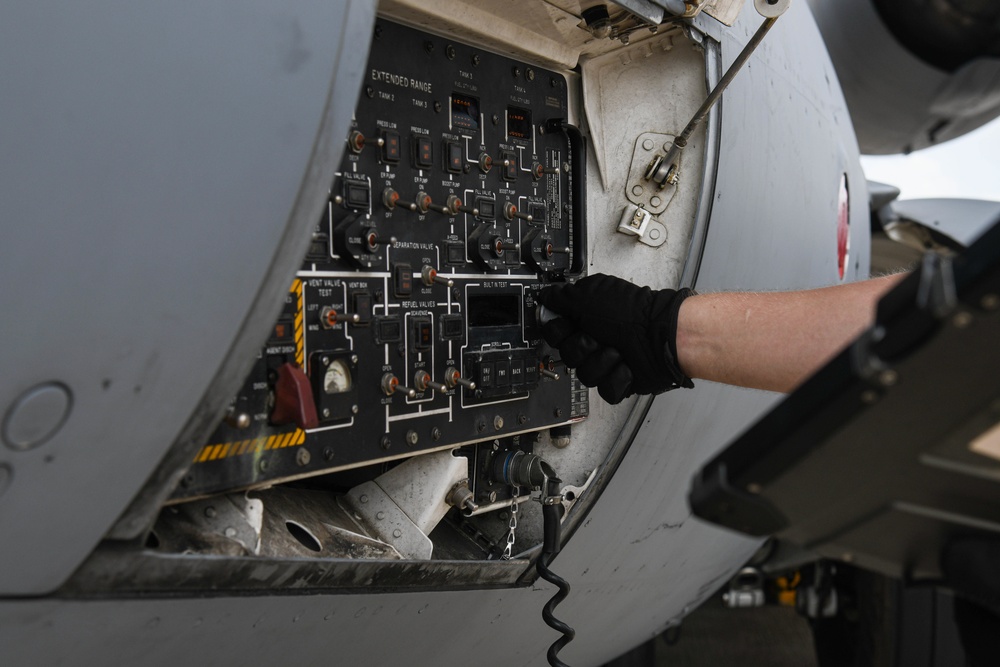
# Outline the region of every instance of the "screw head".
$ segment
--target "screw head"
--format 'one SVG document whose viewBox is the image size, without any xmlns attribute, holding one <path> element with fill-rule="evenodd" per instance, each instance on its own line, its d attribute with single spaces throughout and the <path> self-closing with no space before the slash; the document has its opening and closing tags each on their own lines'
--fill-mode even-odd
<svg viewBox="0 0 1000 667">
<path fill-rule="evenodd" d="M 324 408 L 322 411 L 324 418 L 329 418 L 331 414 L 330 410 L 328 408 Z"/>
<path fill-rule="evenodd" d="M 454 60 L 456 56 L 456 48 L 450 44 L 446 46 L 446 57 L 450 60 Z"/>
<path fill-rule="evenodd" d="M 431 436 L 432 440 L 436 441 L 440 439 L 442 435 L 441 429 L 438 427 L 433 427 L 431 431 Z"/>
<path fill-rule="evenodd" d="M 296 461 L 297 465 L 301 466 L 305 466 L 309 464 L 311 460 L 311 454 L 308 450 L 304 448 L 300 448 L 296 454 Z"/>
<path fill-rule="evenodd" d="M 477 432 L 481 433 L 485 431 L 486 429 L 486 425 L 485 421 L 480 420 L 477 424 L 476 428 Z"/>
<path fill-rule="evenodd" d="M 424 42 L 424 49 L 428 54 L 433 53 L 435 49 L 434 45 L 432 41 L 429 40 Z"/>
<path fill-rule="evenodd" d="M 414 446 L 418 443 L 419 437 L 415 430 L 408 430 L 406 436 L 406 441 L 409 446 Z"/>
<path fill-rule="evenodd" d="M 511 71 L 514 78 L 516 78 L 520 77 L 521 73 L 520 67 L 514 66 Z"/>
<path fill-rule="evenodd" d="M 326 461 L 330 461 L 334 458 L 335 454 L 334 449 L 328 446 L 323 449 L 323 456 Z"/>
<path fill-rule="evenodd" d="M 479 55 L 477 54 L 473 54 L 471 60 L 473 66 L 477 66 L 480 64 L 481 60 Z"/>
<path fill-rule="evenodd" d="M 504 419 L 499 415 L 495 415 L 493 422 L 494 428 L 498 431 L 502 429 L 504 425 Z"/>
<path fill-rule="evenodd" d="M 204 515 L 208 518 L 215 518 L 217 515 L 217 510 L 212 506 L 208 506 L 204 511 Z"/>
<path fill-rule="evenodd" d="M 433 108 L 436 113 L 440 113 L 442 110 L 442 106 L 440 102 L 436 100 L 433 104 Z"/>
<path fill-rule="evenodd" d="M 384 450 L 390 449 L 391 445 L 391 439 L 387 434 L 382 436 L 380 443 L 381 448 Z"/>
<path fill-rule="evenodd" d="M 264 472 L 268 469 L 269 463 L 267 459 L 261 459 L 258 463 L 258 468 L 260 472 Z"/>
<path fill-rule="evenodd" d="M 357 405 L 353 405 L 352 404 L 351 409 L 352 414 L 358 414 L 359 410 L 359 406 Z"/>
<path fill-rule="evenodd" d="M 533 69 L 531 68 L 526 68 L 525 75 L 528 81 L 533 81 L 535 78 L 535 73 Z"/>
<path fill-rule="evenodd" d="M 374 88 L 371 86 L 367 86 L 365 90 L 367 98 L 373 98 L 375 93 Z"/>
<path fill-rule="evenodd" d="M 878 382 L 885 387 L 890 387 L 894 385 L 898 382 L 898 374 L 895 370 L 887 369 L 879 373 L 878 378 Z"/>
</svg>

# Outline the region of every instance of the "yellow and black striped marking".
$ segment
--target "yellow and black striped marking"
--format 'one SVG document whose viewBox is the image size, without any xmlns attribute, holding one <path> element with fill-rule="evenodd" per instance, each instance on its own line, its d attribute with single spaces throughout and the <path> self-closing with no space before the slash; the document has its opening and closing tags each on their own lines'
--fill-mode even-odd
<svg viewBox="0 0 1000 667">
<path fill-rule="evenodd" d="M 296 349 L 296 362 L 300 368 L 304 368 L 304 316 L 303 283 L 301 279 L 296 279 L 292 285 L 291 291 L 296 293 L 297 300 L 294 323 L 294 337 Z"/>
<path fill-rule="evenodd" d="M 295 431 L 264 436 L 246 440 L 207 445 L 200 450 L 194 462 L 198 463 L 229 458 L 246 454 L 258 453 L 269 450 L 301 445 L 305 442 L 305 431 L 297 428 Z"/>
</svg>

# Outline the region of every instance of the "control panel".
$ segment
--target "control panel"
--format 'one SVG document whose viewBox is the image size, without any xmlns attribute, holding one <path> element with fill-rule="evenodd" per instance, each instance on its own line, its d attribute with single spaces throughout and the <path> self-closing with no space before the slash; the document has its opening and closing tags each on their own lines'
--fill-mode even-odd
<svg viewBox="0 0 1000 667">
<path fill-rule="evenodd" d="M 327 211 L 315 227 L 310 246 L 269 339 L 221 425 L 201 450 L 173 496 L 182 499 L 324 473 L 571 423 L 588 415 L 588 392 L 544 344 L 536 317 L 535 294 L 547 283 L 579 275 L 585 269 L 584 153 L 578 131 L 567 125 L 567 80 L 560 74 L 380 19 L 340 170 L 330 189 Z"/>
</svg>

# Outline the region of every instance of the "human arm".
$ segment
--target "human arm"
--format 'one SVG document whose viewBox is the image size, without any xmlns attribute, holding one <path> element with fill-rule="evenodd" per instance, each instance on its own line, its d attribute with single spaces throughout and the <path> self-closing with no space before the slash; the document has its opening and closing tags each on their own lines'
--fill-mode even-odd
<svg viewBox="0 0 1000 667">
<path fill-rule="evenodd" d="M 658 393 L 680 386 L 691 386 L 689 377 L 776 391 L 790 391 L 871 323 L 878 298 L 901 279 L 900 275 L 832 287 L 797 292 L 693 294 L 689 291 L 650 290 L 611 276 L 595 274 L 573 285 L 548 288 L 540 296 L 541 303 L 561 316 L 542 327 L 547 341 L 556 347 L 584 384 L 597 387 L 604 398 L 613 404 L 634 393 Z"/>
<path fill-rule="evenodd" d="M 821 367 L 872 323 L 876 305 L 881 296 L 899 282 L 906 274 L 896 274 L 875 279 L 804 291 L 753 293 L 732 292 L 697 295 L 687 299 L 680 306 L 676 343 L 680 368 L 688 377 L 747 387 L 783 392 L 789 392 Z"/>
</svg>

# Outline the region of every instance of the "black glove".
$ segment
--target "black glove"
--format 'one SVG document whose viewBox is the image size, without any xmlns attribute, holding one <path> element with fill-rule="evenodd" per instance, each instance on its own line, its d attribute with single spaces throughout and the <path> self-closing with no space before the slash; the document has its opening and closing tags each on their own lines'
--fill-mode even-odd
<svg viewBox="0 0 1000 667">
<path fill-rule="evenodd" d="M 657 394 L 679 387 L 692 388 L 694 383 L 680 370 L 677 361 L 676 340 L 677 320 L 681 302 L 693 293 L 691 289 L 653 291 L 613 276 L 594 274 L 572 284 L 550 286 L 539 293 L 538 300 L 543 306 L 561 316 L 543 325 L 542 333 L 548 343 L 559 350 L 563 361 L 569 366 L 577 368 L 577 376 L 585 385 L 598 388 L 599 394 L 612 405 L 633 394 Z"/>
</svg>

